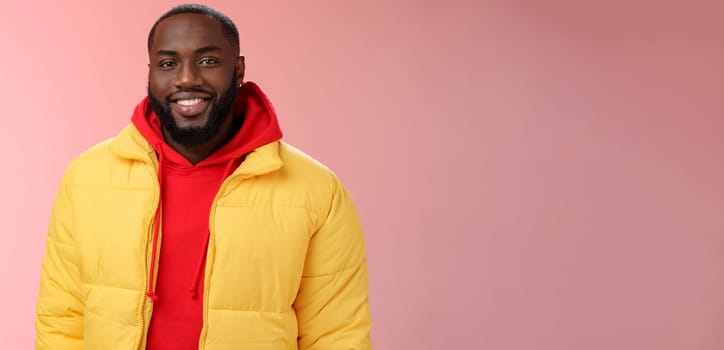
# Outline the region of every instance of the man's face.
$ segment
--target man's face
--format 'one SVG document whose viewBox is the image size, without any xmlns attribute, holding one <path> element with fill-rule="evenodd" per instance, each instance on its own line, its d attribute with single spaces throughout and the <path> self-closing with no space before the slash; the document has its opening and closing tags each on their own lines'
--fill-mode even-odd
<svg viewBox="0 0 724 350">
<path fill-rule="evenodd" d="M 230 117 L 239 81 L 243 72 L 243 68 L 232 44 L 223 34 L 221 24 L 211 17 L 199 14 L 180 14 L 169 17 L 157 25 L 149 55 L 149 77 L 148 92 L 152 107 L 158 116 L 167 135 L 177 142 L 187 147 L 202 145 L 216 135 L 224 121 Z"/>
</svg>

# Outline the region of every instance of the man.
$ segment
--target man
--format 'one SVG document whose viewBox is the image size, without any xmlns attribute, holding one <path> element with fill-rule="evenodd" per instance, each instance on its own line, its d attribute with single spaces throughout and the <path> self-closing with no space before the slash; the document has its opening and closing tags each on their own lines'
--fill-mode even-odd
<svg viewBox="0 0 724 350">
<path fill-rule="evenodd" d="M 72 162 L 62 180 L 52 212 L 38 300 L 36 349 L 140 349 L 159 350 L 208 349 L 370 349 L 367 275 L 363 237 L 354 204 L 332 171 L 284 142 L 273 107 L 256 83 L 244 82 L 244 58 L 239 53 L 239 35 L 233 22 L 221 13 L 201 5 L 181 5 L 170 10 L 158 20 L 149 33 L 149 71 L 148 96 L 135 108 L 130 124 L 118 136 L 92 148 Z"/>
</svg>

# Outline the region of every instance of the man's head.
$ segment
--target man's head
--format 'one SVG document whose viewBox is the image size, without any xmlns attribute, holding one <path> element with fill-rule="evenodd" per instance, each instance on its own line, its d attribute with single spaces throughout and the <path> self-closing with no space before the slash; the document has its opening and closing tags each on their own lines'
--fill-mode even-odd
<svg viewBox="0 0 724 350">
<path fill-rule="evenodd" d="M 239 83 L 243 80 L 244 70 L 243 57 L 239 56 L 239 44 L 238 31 L 230 19 L 217 11 L 202 5 L 193 4 L 177 6 L 160 17 L 150 31 L 148 40 L 149 60 L 149 72 L 148 93 L 152 107 L 158 116 L 167 136 L 177 143 L 187 147 L 203 145 L 216 136 L 224 125 L 230 125 L 233 106 Z"/>
</svg>

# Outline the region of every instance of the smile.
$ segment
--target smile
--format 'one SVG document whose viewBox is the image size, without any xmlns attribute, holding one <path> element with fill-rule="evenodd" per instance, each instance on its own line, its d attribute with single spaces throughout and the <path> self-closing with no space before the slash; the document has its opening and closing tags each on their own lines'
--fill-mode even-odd
<svg viewBox="0 0 724 350">
<path fill-rule="evenodd" d="M 185 99 L 176 101 L 176 103 L 177 103 L 184 106 L 192 106 L 200 103 L 204 101 L 204 100 L 200 98 L 195 98 L 197 99 Z"/>
<path fill-rule="evenodd" d="M 191 99 L 180 99 L 176 101 L 171 103 L 171 107 L 176 114 L 187 118 L 194 117 L 198 116 L 204 112 L 210 104 L 210 102 L 208 99 L 196 98 Z"/>
</svg>

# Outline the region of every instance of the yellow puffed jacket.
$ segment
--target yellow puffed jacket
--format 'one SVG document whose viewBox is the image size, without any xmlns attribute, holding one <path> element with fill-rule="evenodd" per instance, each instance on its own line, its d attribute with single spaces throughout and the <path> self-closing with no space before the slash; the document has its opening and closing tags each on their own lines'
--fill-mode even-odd
<svg viewBox="0 0 724 350">
<path fill-rule="evenodd" d="M 215 350 L 262 349 L 270 350 L 293 349 L 316 350 L 371 349 L 367 270 L 363 237 L 357 213 L 348 194 L 332 171 L 283 141 L 277 141 L 255 149 L 223 183 L 213 203 L 210 218 L 210 240 L 207 254 L 203 300 L 204 323 L 198 349 Z M 158 162 L 153 149 L 132 124 L 115 137 L 92 148 L 72 162 L 63 178 L 51 215 L 46 251 L 43 263 L 36 319 L 36 350 L 144 350 L 153 304 L 146 294 L 152 247 L 152 228 L 160 193 L 157 177 Z"/>
</svg>

